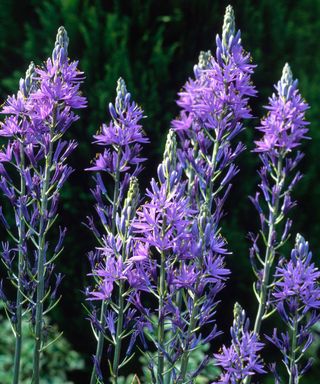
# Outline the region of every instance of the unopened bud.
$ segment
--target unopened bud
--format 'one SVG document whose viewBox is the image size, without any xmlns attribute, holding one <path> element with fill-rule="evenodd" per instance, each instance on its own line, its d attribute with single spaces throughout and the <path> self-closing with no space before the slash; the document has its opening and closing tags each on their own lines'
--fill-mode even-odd
<svg viewBox="0 0 320 384">
<path fill-rule="evenodd" d="M 222 33 L 222 42 L 225 48 L 228 48 L 230 39 L 230 37 L 235 36 L 235 17 L 233 7 L 230 5 L 228 5 L 225 12 Z"/>
</svg>

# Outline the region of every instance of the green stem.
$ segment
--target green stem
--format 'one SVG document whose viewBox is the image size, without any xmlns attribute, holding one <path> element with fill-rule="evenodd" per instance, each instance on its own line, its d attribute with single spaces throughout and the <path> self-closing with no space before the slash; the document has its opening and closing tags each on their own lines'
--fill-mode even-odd
<svg viewBox="0 0 320 384">
<path fill-rule="evenodd" d="M 272 244 L 273 238 L 273 234 L 275 229 L 277 216 L 278 214 L 280 198 L 280 191 L 278 191 L 277 197 L 271 210 L 269 216 L 269 228 L 268 235 L 267 244 L 264 261 L 263 275 L 261 283 L 261 286 L 259 298 L 258 308 L 255 320 L 254 329 L 255 334 L 259 335 L 263 318 L 265 311 L 268 292 L 268 288 L 270 277 L 270 272 L 273 264 L 275 253 L 274 245 Z M 280 189 L 283 182 L 282 177 L 282 169 L 283 159 L 280 155 L 278 162 L 276 180 L 276 186 Z M 251 377 L 248 375 L 244 381 L 244 384 L 249 384 L 251 381 Z"/>
<path fill-rule="evenodd" d="M 214 175 L 216 171 L 217 163 L 217 156 L 220 143 L 217 139 L 214 143 L 212 151 L 212 159 L 211 163 L 212 169 L 212 177 L 207 187 L 206 194 L 206 203 L 209 213 L 212 209 L 213 193 L 213 183 Z M 190 354 L 189 348 L 187 344 L 186 348 L 182 355 L 181 360 L 181 365 L 180 372 L 179 383 L 184 383 L 187 372 Z M 187 332 L 187 343 L 188 343 L 192 333 L 193 333 L 196 326 L 196 317 L 198 313 L 198 307 L 196 304 L 197 299 L 196 294 L 193 300 L 193 306 L 190 318 L 190 320 Z"/>
<path fill-rule="evenodd" d="M 121 154 L 119 150 L 116 168 L 115 183 L 113 202 L 112 217 L 112 234 L 114 234 L 116 229 L 115 224 L 115 220 L 118 207 L 119 203 L 118 200 L 120 189 L 120 158 Z M 97 364 L 100 364 L 102 356 L 104 344 L 105 337 L 103 332 L 98 332 L 98 339 L 95 356 L 96 358 Z M 107 303 L 103 300 L 101 306 L 100 319 L 101 329 L 104 329 L 106 324 L 105 311 L 107 307 Z M 90 384 L 94 384 L 97 382 L 96 373 L 96 368 L 94 364 L 91 375 Z"/>
<path fill-rule="evenodd" d="M 119 285 L 119 295 L 118 300 L 119 298 L 118 306 L 119 304 L 119 310 L 117 322 L 117 327 L 115 339 L 115 348 L 113 364 L 113 383 L 116 384 L 118 383 L 119 365 L 121 350 L 121 346 L 122 342 L 121 335 L 123 329 L 124 311 L 124 302 L 123 293 L 124 285 L 122 281 L 121 281 Z"/>
<path fill-rule="evenodd" d="M 104 336 L 102 332 L 99 332 L 98 336 L 98 340 L 95 355 L 98 363 L 100 364 L 103 350 L 104 342 Z M 101 305 L 100 321 L 101 327 L 103 330 L 106 324 L 106 320 L 104 315 L 106 308 L 106 303 L 104 300 Z M 94 384 L 97 382 L 96 379 L 96 369 L 94 364 L 93 369 L 91 375 L 90 384 Z"/>
<path fill-rule="evenodd" d="M 116 384 L 118 383 L 119 365 L 121 350 L 122 343 L 122 339 L 121 334 L 123 330 L 124 312 L 124 296 L 123 298 L 124 290 L 124 281 L 121 280 L 119 284 L 118 303 L 118 313 L 117 326 L 115 340 L 115 348 L 113 364 L 113 383 Z M 127 224 L 123 241 L 122 252 L 122 261 L 124 264 L 126 257 L 126 243 L 128 236 L 128 226 Z"/>
<path fill-rule="evenodd" d="M 183 353 L 181 361 L 181 365 L 179 383 L 183 384 L 184 383 L 187 372 L 189 359 L 190 355 L 190 352 L 188 348 L 188 344 L 187 344 L 186 349 Z M 194 303 L 191 315 L 190 322 L 187 333 L 187 339 L 186 337 L 187 342 L 188 343 L 192 333 L 193 332 L 196 325 L 196 317 L 198 313 L 198 307 L 195 303 L 197 299 L 195 298 Z"/>
<path fill-rule="evenodd" d="M 53 147 L 53 139 L 56 122 L 56 106 L 53 111 L 53 121 L 50 130 L 50 140 L 48 152 L 45 158 L 45 167 L 44 180 L 41 192 L 40 221 L 39 227 L 38 248 L 37 279 L 38 281 L 36 299 L 35 333 L 35 341 L 33 363 L 33 384 L 39 384 L 40 380 L 40 362 L 42 343 L 43 315 L 45 288 L 45 263 L 46 241 L 46 215 L 48 207 L 48 196 L 47 192 L 49 187 L 50 181 L 52 163 Z"/>
<path fill-rule="evenodd" d="M 295 365 L 297 363 L 295 362 L 296 356 L 297 338 L 298 326 L 298 322 L 296 316 L 294 320 L 294 325 L 292 331 L 292 335 L 290 355 L 289 354 L 290 363 L 289 382 L 289 384 L 298 384 L 299 379 L 298 377 L 298 381 L 295 381 L 295 378 L 293 374 Z"/>
<path fill-rule="evenodd" d="M 164 360 L 164 352 L 163 354 L 164 346 L 164 324 L 163 311 L 164 307 L 165 285 L 165 253 L 161 252 L 160 276 L 159 287 L 159 306 L 158 323 L 159 321 L 158 328 L 158 340 L 159 344 L 158 351 L 158 361 L 157 382 L 159 384 L 163 384 Z"/>
<path fill-rule="evenodd" d="M 267 244 L 264 262 L 263 276 L 261 284 L 261 288 L 259 300 L 259 304 L 257 313 L 255 321 L 254 332 L 258 335 L 260 331 L 262 321 L 265 310 L 267 297 L 270 274 L 271 266 L 272 268 L 275 252 L 274 247 L 272 243 L 273 239 L 273 235 L 275 228 L 275 223 L 277 218 L 279 207 L 280 195 L 280 191 L 278 193 L 271 211 L 270 212 L 270 220 L 269 228 Z M 276 186 L 280 188 L 281 181 L 282 177 L 282 164 L 283 160 L 281 156 L 278 161 L 277 173 Z"/>
<path fill-rule="evenodd" d="M 25 224 L 22 211 L 22 207 L 20 203 L 19 212 L 19 224 L 18 233 L 19 237 L 18 250 L 18 283 L 16 301 L 17 308 L 16 311 L 15 342 L 15 346 L 13 376 L 13 384 L 19 384 L 20 364 L 21 358 L 22 336 L 22 303 L 23 297 L 21 292 L 22 288 L 21 284 L 21 280 L 23 269 L 23 259 L 24 255 L 23 250 L 23 244 L 25 236 Z M 25 194 L 25 178 L 22 173 L 22 170 L 24 170 L 25 164 L 25 160 L 23 144 L 20 142 L 20 197 L 23 197 Z"/>
<path fill-rule="evenodd" d="M 212 209 L 213 191 L 213 183 L 214 175 L 216 170 L 217 162 L 217 156 L 220 143 L 220 142 L 216 140 L 214 143 L 212 154 L 212 159 L 211 163 L 212 169 L 212 177 L 209 182 L 209 185 L 207 186 L 206 195 L 206 202 L 208 209 L 208 210 L 210 213 Z"/>
</svg>

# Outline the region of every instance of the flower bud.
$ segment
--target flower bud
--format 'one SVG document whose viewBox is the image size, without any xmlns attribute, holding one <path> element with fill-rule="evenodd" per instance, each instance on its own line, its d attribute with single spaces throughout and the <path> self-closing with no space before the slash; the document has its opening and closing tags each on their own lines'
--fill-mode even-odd
<svg viewBox="0 0 320 384">
<path fill-rule="evenodd" d="M 230 5 L 228 5 L 225 12 L 222 33 L 222 42 L 225 49 L 228 49 L 230 41 L 231 38 L 235 36 L 235 19 L 233 7 Z"/>
</svg>

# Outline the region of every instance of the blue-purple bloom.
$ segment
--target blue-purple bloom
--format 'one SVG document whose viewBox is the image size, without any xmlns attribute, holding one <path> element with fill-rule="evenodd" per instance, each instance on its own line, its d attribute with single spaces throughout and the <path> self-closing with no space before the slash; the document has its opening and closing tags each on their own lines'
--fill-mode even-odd
<svg viewBox="0 0 320 384">
<path fill-rule="evenodd" d="M 235 159 L 244 149 L 243 143 L 238 142 L 237 146 L 232 146 L 231 142 L 243 129 L 242 120 L 251 116 L 248 100 L 250 96 L 254 96 L 256 92 L 251 82 L 251 77 L 254 67 L 250 62 L 250 54 L 246 53 L 241 44 L 240 31 L 236 32 L 234 22 L 234 15 L 232 7 L 227 6 L 223 27 L 222 40 L 217 34 L 216 41 L 216 53 L 215 58 L 210 51 L 200 53 L 199 62 L 194 68 L 195 79 L 189 79 L 179 94 L 178 104 L 182 110 L 177 118 L 172 124 L 179 136 L 181 148 L 178 152 L 179 158 L 184 166 L 186 174 L 189 180 L 189 191 L 199 208 L 203 200 L 209 200 L 210 210 L 217 191 L 213 191 L 212 182 L 218 183 L 217 175 L 220 175 L 220 182 L 224 179 L 223 185 L 228 185 L 233 176 L 237 175 L 238 169 L 233 163 Z"/>
<path fill-rule="evenodd" d="M 268 297 L 269 293 L 268 286 L 270 282 L 270 273 L 279 249 L 285 244 L 289 237 L 292 223 L 291 219 L 287 217 L 289 211 L 296 204 L 291 197 L 291 192 L 303 175 L 295 170 L 303 155 L 300 151 L 294 151 L 306 137 L 308 122 L 305 121 L 305 112 L 308 106 L 301 97 L 297 87 L 297 80 L 293 80 L 292 71 L 287 63 L 283 69 L 282 76 L 275 88 L 277 92 L 269 100 L 269 104 L 266 108 L 268 112 L 267 116 L 261 120 L 261 126 L 256 128 L 263 133 L 262 138 L 256 142 L 255 152 L 258 152 L 262 165 L 258 173 L 260 178 L 259 191 L 255 196 L 250 198 L 258 212 L 261 226 L 260 235 L 256 236 L 251 233 L 252 246 L 250 254 L 253 270 L 257 278 L 255 286 L 255 291 L 258 302 L 258 309 L 254 329 L 259 335 L 262 321 L 269 313 Z M 262 246 L 258 245 L 261 238 Z"/>
<path fill-rule="evenodd" d="M 295 247 L 292 251 L 290 260 L 280 260 L 276 269 L 274 289 L 272 294 L 274 303 L 280 316 L 287 326 L 288 330 L 279 334 L 275 328 L 272 337 L 267 337 L 280 351 L 283 356 L 283 362 L 287 369 L 290 384 L 296 384 L 311 365 L 313 360 L 309 360 L 305 365 L 302 359 L 306 351 L 313 342 L 312 326 L 320 319 L 320 273 L 312 261 L 312 254 L 309 250 L 309 245 L 301 235 L 297 234 Z M 276 373 L 274 365 L 273 369 L 278 377 L 280 383 L 280 376 Z"/>
<path fill-rule="evenodd" d="M 234 321 L 230 331 L 231 337 L 231 343 L 230 347 L 223 346 L 221 352 L 213 355 L 216 360 L 216 364 L 222 368 L 223 372 L 220 377 L 215 383 L 234 384 L 239 384 L 244 382 L 247 377 L 251 377 L 256 374 L 261 374 L 266 373 L 263 362 L 259 354 L 264 346 L 264 344 L 260 342 L 257 335 L 253 332 L 249 330 L 249 321 L 246 317 L 245 312 L 237 302 L 234 308 Z"/>
<path fill-rule="evenodd" d="M 94 135 L 95 143 L 105 148 L 102 153 L 98 154 L 91 167 L 86 170 L 107 172 L 114 175 L 117 171 L 129 173 L 137 176 L 141 170 L 140 164 L 147 159 L 139 157 L 142 149 L 141 144 L 148 143 L 149 139 L 144 135 L 140 121 L 143 117 L 143 110 L 135 102 L 131 100 L 131 94 L 127 91 L 125 81 L 120 77 L 117 86 L 117 94 L 115 104 L 109 103 L 109 110 L 112 120 L 107 124 L 102 124 L 100 132 Z"/>
<path fill-rule="evenodd" d="M 9 228 L 4 219 L 2 221 L 14 246 L 9 254 L 4 248 L 2 255 L 8 268 L 9 277 L 17 290 L 16 307 L 8 311 L 15 320 L 16 350 L 14 373 L 14 382 L 18 382 L 19 378 L 21 327 L 22 314 L 29 313 L 35 336 L 34 363 L 34 382 L 39 383 L 40 355 L 43 345 L 42 335 L 44 327 L 42 316 L 44 311 L 49 312 L 55 305 L 57 300 L 57 288 L 61 281 L 61 275 L 53 273 L 55 259 L 61 254 L 65 230 L 60 230 L 57 245 L 50 247 L 46 236 L 57 217 L 58 204 L 60 190 L 72 171 L 65 161 L 76 146 L 75 141 L 63 141 L 62 136 L 78 118 L 73 110 L 86 107 L 86 99 L 80 94 L 80 86 L 84 78 L 82 73 L 77 68 L 78 63 L 68 60 L 68 37 L 64 27 L 59 27 L 52 56 L 40 67 L 30 64 L 25 78 L 20 80 L 18 93 L 8 98 L 1 111 L 6 117 L 0 128 L 0 136 L 7 138 L 9 141 L 0 154 L 1 168 L 0 188 L 11 203 L 14 213 L 16 229 Z M 15 169 L 20 180 L 17 185 L 14 177 L 9 176 Z M 16 260 L 9 261 L 10 256 Z"/>
<path fill-rule="evenodd" d="M 95 208 L 100 224 L 96 224 L 94 218 L 88 218 L 87 226 L 91 229 L 98 242 L 95 252 L 88 254 L 95 282 L 93 289 L 87 289 L 91 315 L 88 317 L 97 331 L 97 347 L 95 357 L 96 364 L 100 364 L 105 337 L 114 347 L 111 361 L 112 369 L 111 373 L 116 381 L 120 364 L 124 365 L 131 353 L 122 359 L 121 342 L 130 336 L 129 343 L 133 344 L 137 336 L 136 328 L 140 324 L 135 315 L 136 311 L 130 308 L 129 301 L 125 303 L 124 296 L 129 297 L 132 289 L 143 289 L 143 282 L 136 270 L 134 262 L 144 260 L 143 251 L 137 257 L 136 252 L 142 247 L 133 241 L 132 234 L 132 224 L 139 201 L 139 191 L 136 177 L 142 170 L 141 164 L 145 159 L 140 156 L 143 144 L 148 142 L 140 124 L 144 111 L 131 99 L 131 95 L 127 90 L 124 80 L 120 78 L 117 84 L 115 104 L 108 104 L 111 120 L 108 124 L 103 124 L 100 131 L 94 136 L 95 141 L 102 149 L 93 162 L 93 166 L 86 170 L 95 172 L 94 180 L 96 185 L 92 192 L 96 202 Z M 91 378 L 91 383 L 95 383 L 97 371 L 94 366 Z M 93 301 L 100 301 L 100 309 L 96 310 Z M 129 327 L 133 327 L 133 332 L 128 331 Z M 110 328 L 111 318 L 114 325 Z"/>
<path fill-rule="evenodd" d="M 300 145 L 302 140 L 308 138 L 306 135 L 308 131 L 306 126 L 309 124 L 305 119 L 305 112 L 308 108 L 308 105 L 302 98 L 297 87 L 299 82 L 293 79 L 291 69 L 287 63 L 283 69 L 282 78 L 275 87 L 276 91 L 269 100 L 269 105 L 265 107 L 269 113 L 261 122 L 261 126 L 257 129 L 262 132 L 263 136 L 261 140 L 256 141 L 256 147 L 255 151 L 269 154 L 277 157 L 291 151 L 295 148 Z"/>
<path fill-rule="evenodd" d="M 180 267 L 169 268 L 171 280 L 175 285 L 169 290 L 173 292 L 180 286 L 180 292 L 171 300 L 170 307 L 176 319 L 179 315 L 183 321 L 175 321 L 178 325 L 176 333 L 181 356 L 181 367 L 178 373 L 178 383 L 182 383 L 193 378 L 194 373 L 188 371 L 188 361 L 190 352 L 203 342 L 210 341 L 219 334 L 215 326 L 212 327 L 213 331 L 205 338 L 200 330 L 205 323 L 213 322 L 217 301 L 216 296 L 223 287 L 230 272 L 224 265 L 224 256 L 228 253 L 226 241 L 221 234 L 220 221 L 223 215 L 223 207 L 231 187 L 230 181 L 239 172 L 234 162 L 237 157 L 245 148 L 240 142 L 233 146 L 233 140 L 243 129 L 243 119 L 251 117 L 248 101 L 250 96 L 254 96 L 256 92 L 251 82 L 251 77 L 254 67 L 250 62 L 250 54 L 246 53 L 241 44 L 240 32 L 235 30 L 233 7 L 227 6 L 221 38 L 217 35 L 215 57 L 209 51 L 200 53 L 199 62 L 194 68 L 194 79 L 189 79 L 179 94 L 178 105 L 182 108 L 178 118 L 172 122 L 173 129 L 178 133 L 180 148 L 176 151 L 187 182 L 186 188 L 191 214 L 188 218 L 189 235 L 180 247 Z M 182 305 L 180 295 L 186 298 Z M 192 289 L 189 283 L 195 279 Z M 179 356 L 179 348 L 175 356 Z"/>
<path fill-rule="evenodd" d="M 233 147 L 230 142 L 243 128 L 241 119 L 251 117 L 247 98 L 254 95 L 255 91 L 249 79 L 254 67 L 249 63 L 250 55 L 245 53 L 241 45 L 240 33 L 235 34 L 233 10 L 229 6 L 226 13 L 222 40 L 217 36 L 217 52 L 215 58 L 208 52 L 200 54 L 199 63 L 195 68 L 195 80 L 189 80 L 179 95 L 178 105 L 182 108 L 179 118 L 172 122 L 174 131 L 169 131 L 163 159 L 158 168 L 158 181 L 152 180 L 147 195 L 147 200 L 137 212 L 137 217 L 133 223 L 136 245 L 134 249 L 135 269 L 134 281 L 137 292 L 130 299 L 145 320 L 157 350 L 157 360 L 152 360 L 151 373 L 161 383 L 165 375 L 180 383 L 194 379 L 200 371 L 191 372 L 188 368 L 188 360 L 191 351 L 219 335 L 214 319 L 217 302 L 216 296 L 223 288 L 230 272 L 225 266 L 224 257 L 228 252 L 226 242 L 220 232 L 220 220 L 223 214 L 223 205 L 230 189 L 230 180 L 239 171 L 233 162 L 244 147 L 241 143 Z M 158 300 L 158 308 L 153 312 L 141 305 L 140 296 L 141 292 L 148 292 Z M 212 323 L 212 331 L 207 335 L 202 334 L 201 329 L 207 323 Z M 181 148 L 177 148 L 174 130 L 178 135 Z"/>
</svg>

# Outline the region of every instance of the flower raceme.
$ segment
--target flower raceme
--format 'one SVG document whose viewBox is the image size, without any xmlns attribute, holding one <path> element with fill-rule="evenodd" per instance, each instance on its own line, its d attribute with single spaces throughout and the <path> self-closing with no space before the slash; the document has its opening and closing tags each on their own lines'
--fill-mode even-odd
<svg viewBox="0 0 320 384">
<path fill-rule="evenodd" d="M 250 78 L 254 68 L 250 61 L 250 54 L 246 53 L 241 44 L 240 31 L 236 32 L 233 9 L 229 6 L 226 11 L 221 38 L 217 35 L 215 57 L 209 52 L 201 52 L 198 63 L 194 68 L 194 79 L 190 79 L 179 94 L 178 105 L 182 109 L 177 119 L 172 122 L 173 129 L 177 132 L 180 146 L 177 153 L 187 181 L 187 193 L 193 213 L 189 220 L 190 232 L 190 240 L 183 250 L 186 266 L 181 267 L 181 274 L 188 274 L 187 279 L 195 279 L 193 290 L 185 286 L 185 291 L 181 295 L 187 297 L 186 311 L 185 315 L 187 327 L 180 331 L 183 348 L 178 383 L 193 379 L 193 373 L 188 371 L 188 362 L 190 351 L 195 349 L 197 344 L 211 340 L 219 334 L 214 325 L 211 333 L 207 338 L 202 336 L 201 329 L 206 322 L 213 322 L 217 302 L 216 295 L 223 287 L 229 271 L 224 265 L 224 257 L 227 252 L 226 241 L 221 234 L 220 221 L 223 215 L 223 207 L 231 187 L 230 181 L 239 171 L 234 163 L 237 157 L 245 148 L 239 141 L 235 146 L 232 142 L 243 129 L 243 119 L 252 117 L 248 103 L 250 97 L 256 94 Z M 181 306 L 178 299 L 177 308 Z"/>
<path fill-rule="evenodd" d="M 308 131 L 307 126 L 309 124 L 305 119 L 305 112 L 308 108 L 307 103 L 302 98 L 297 87 L 299 81 L 293 80 L 292 71 L 287 63 L 283 69 L 282 78 L 275 87 L 276 91 L 269 100 L 269 105 L 265 107 L 269 112 L 267 116 L 261 121 L 261 126 L 257 129 L 263 133 L 262 139 L 255 142 L 256 146 L 255 151 L 277 157 L 282 156 L 291 151 L 300 145 L 302 140 L 308 138 L 306 135 Z"/>
<path fill-rule="evenodd" d="M 266 373 L 263 362 L 259 354 L 264 345 L 263 343 L 259 342 L 258 337 L 255 333 L 249 330 L 249 322 L 246 318 L 245 312 L 237 302 L 234 308 L 234 321 L 230 331 L 232 341 L 230 347 L 223 346 L 221 353 L 215 354 L 214 356 L 217 361 L 217 364 L 223 368 L 223 373 L 216 383 L 233 384 L 243 383 L 244 379 L 249 376 L 251 377 L 257 373 L 262 374 Z"/>
<path fill-rule="evenodd" d="M 217 34 L 216 41 L 216 53 L 214 57 L 210 51 L 200 53 L 199 62 L 194 68 L 195 79 L 189 79 L 179 94 L 178 106 L 182 109 L 177 119 L 172 122 L 173 127 L 178 133 L 181 148 L 178 152 L 179 158 L 184 165 L 185 171 L 189 181 L 189 191 L 197 201 L 198 209 L 203 200 L 208 200 L 211 210 L 212 199 L 218 192 L 212 193 L 213 182 L 218 183 L 218 175 L 222 186 L 227 185 L 238 171 L 234 161 L 244 148 L 243 144 L 239 142 L 233 147 L 232 140 L 244 129 L 242 120 L 251 117 L 250 108 L 248 104 L 249 97 L 255 96 L 256 92 L 251 82 L 251 77 L 254 67 L 250 62 L 250 54 L 246 53 L 241 44 L 240 30 L 236 33 L 233 9 L 229 6 L 226 11 L 222 35 L 222 40 Z"/>
<path fill-rule="evenodd" d="M 320 306 L 320 272 L 311 261 L 313 255 L 309 250 L 309 245 L 299 233 L 296 237 L 296 244 L 292 251 L 290 260 L 280 260 L 275 272 L 275 281 L 272 301 L 277 310 L 289 331 L 283 332 L 279 335 L 275 328 L 272 337 L 267 336 L 268 340 L 270 341 L 279 349 L 283 356 L 283 362 L 286 367 L 288 374 L 288 384 L 299 383 L 301 377 L 305 374 L 312 363 L 312 358 L 304 365 L 302 359 L 306 351 L 311 345 L 313 341 L 312 327 L 320 318 L 319 310 Z M 273 370 L 278 381 L 281 382 L 280 375 L 275 371 L 276 364 L 273 364 Z"/>
<path fill-rule="evenodd" d="M 124 80 L 121 77 L 118 81 L 115 105 L 109 103 L 109 111 L 112 118 L 109 124 L 102 124 L 101 132 L 94 136 L 94 143 L 106 148 L 98 156 L 94 161 L 94 165 L 87 169 L 93 171 L 100 171 L 115 174 L 119 168 L 119 172 L 126 172 L 132 167 L 136 168 L 132 175 L 137 176 L 141 170 L 139 164 L 146 160 L 140 157 L 140 153 L 142 149 L 141 144 L 149 143 L 149 139 L 145 135 L 139 122 L 143 117 L 143 111 L 135 102 L 131 100 L 131 95 L 127 90 Z"/>
<path fill-rule="evenodd" d="M 40 351 L 44 348 L 43 335 L 45 328 L 43 321 L 43 312 L 48 313 L 56 304 L 57 287 L 61 281 L 61 275 L 57 274 L 54 280 L 54 261 L 62 251 L 65 229 L 61 229 L 58 241 L 54 248 L 49 247 L 47 234 L 57 217 L 60 190 L 72 171 L 66 162 L 69 155 L 76 147 L 76 141 L 63 141 L 62 136 L 79 117 L 72 110 L 86 107 L 86 99 L 80 94 L 80 86 L 84 78 L 82 73 L 77 68 L 78 63 L 68 60 L 68 37 L 64 27 L 59 27 L 52 56 L 40 68 L 31 63 L 24 79 L 20 80 L 18 93 L 8 98 L 1 111 L 6 117 L 0 128 L 0 136 L 9 139 L 6 147 L 1 153 L 1 173 L 0 188 L 11 203 L 14 213 L 16 230 L 4 224 L 14 245 L 10 251 L 6 251 L 8 244 L 4 245 L 2 256 L 7 267 L 9 278 L 17 289 L 16 304 L 8 308 L 13 320 L 16 342 L 14 365 L 14 383 L 19 382 L 21 343 L 21 324 L 23 314 L 29 313 L 35 336 L 34 361 L 33 360 L 34 373 L 33 382 L 38 384 L 40 377 Z M 10 178 L 11 170 L 16 170 L 18 177 Z M 13 266 L 17 260 L 16 273 Z M 18 260 L 15 256 L 18 252 Z"/>
<path fill-rule="evenodd" d="M 254 328 L 255 332 L 259 334 L 263 319 L 272 314 L 267 299 L 269 294 L 270 274 L 279 250 L 289 238 L 292 221 L 287 216 L 289 211 L 295 204 L 291 197 L 292 190 L 302 177 L 296 168 L 303 155 L 300 151 L 295 150 L 306 137 L 308 123 L 305 119 L 305 112 L 308 106 L 300 95 L 297 86 L 297 80 L 293 80 L 292 72 L 288 64 L 283 67 L 282 77 L 275 87 L 276 92 L 269 100 L 269 105 L 267 106 L 268 114 L 261 122 L 261 126 L 256 128 L 264 134 L 261 139 L 256 141 L 256 146 L 255 150 L 259 155 L 262 165 L 259 171 L 260 182 L 259 187 L 261 192 L 250 198 L 259 214 L 261 226 L 261 234 L 263 246 L 259 246 L 259 236 L 250 235 L 253 243 L 250 254 L 253 269 L 258 281 L 255 286 L 255 292 L 258 302 L 258 308 Z"/>
<path fill-rule="evenodd" d="M 146 160 L 140 156 L 142 145 L 149 141 L 142 129 L 140 122 L 143 117 L 143 110 L 132 100 L 131 95 L 127 90 L 124 80 L 120 78 L 117 83 L 115 104 L 108 104 L 111 121 L 107 124 L 103 124 L 100 131 L 94 137 L 94 143 L 102 148 L 102 152 L 98 154 L 88 171 L 94 172 L 95 188 L 91 191 L 96 201 L 95 209 L 101 225 L 96 225 L 94 218 L 88 218 L 87 226 L 91 229 L 98 243 L 94 252 L 90 252 L 89 258 L 95 282 L 94 290 L 88 289 L 89 309 L 89 317 L 97 338 L 97 345 L 94 360 L 94 365 L 91 377 L 91 384 L 96 383 L 97 378 L 103 381 L 100 366 L 105 338 L 114 346 L 113 355 L 110 359 L 110 373 L 113 381 L 117 381 L 120 366 L 125 365 L 132 356 L 129 348 L 123 358 L 122 344 L 123 340 L 130 338 L 129 344 L 133 344 L 137 334 L 136 330 L 139 326 L 139 321 L 136 317 L 134 309 L 130 308 L 129 301 L 125 301 L 124 297 L 129 298 L 132 290 L 137 287 L 142 288 L 142 280 L 133 262 L 141 259 L 141 253 L 136 257 L 136 251 L 142 249 L 140 245 L 135 244 L 132 237 L 132 223 L 139 200 L 139 189 L 136 177 L 142 170 L 142 162 Z M 100 306 L 94 305 L 94 301 L 103 302 Z"/>
</svg>

